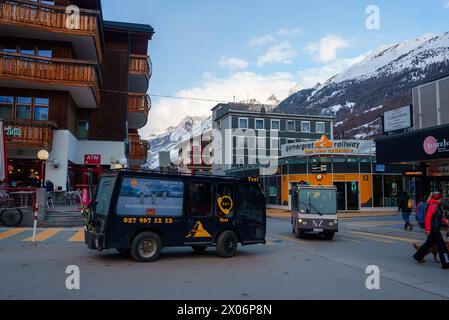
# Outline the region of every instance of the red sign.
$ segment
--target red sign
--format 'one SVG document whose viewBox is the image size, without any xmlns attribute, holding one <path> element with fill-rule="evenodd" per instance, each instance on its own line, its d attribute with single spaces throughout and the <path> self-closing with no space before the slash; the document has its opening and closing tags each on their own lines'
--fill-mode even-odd
<svg viewBox="0 0 449 320">
<path fill-rule="evenodd" d="M 101 165 L 101 155 L 85 155 L 84 158 L 84 164 L 87 165 Z"/>
</svg>

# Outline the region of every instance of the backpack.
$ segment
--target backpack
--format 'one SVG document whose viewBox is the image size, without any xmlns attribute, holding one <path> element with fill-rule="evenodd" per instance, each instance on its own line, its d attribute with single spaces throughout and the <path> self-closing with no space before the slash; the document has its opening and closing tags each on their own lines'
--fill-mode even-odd
<svg viewBox="0 0 449 320">
<path fill-rule="evenodd" d="M 424 230 L 425 225 L 424 225 L 426 213 L 427 213 L 428 204 L 425 202 L 421 202 L 418 206 L 416 215 L 416 219 L 421 228 L 423 228 Z"/>
<path fill-rule="evenodd" d="M 409 199 L 407 203 L 407 207 L 408 209 L 412 209 L 413 207 L 413 200 L 411 199 Z"/>
</svg>

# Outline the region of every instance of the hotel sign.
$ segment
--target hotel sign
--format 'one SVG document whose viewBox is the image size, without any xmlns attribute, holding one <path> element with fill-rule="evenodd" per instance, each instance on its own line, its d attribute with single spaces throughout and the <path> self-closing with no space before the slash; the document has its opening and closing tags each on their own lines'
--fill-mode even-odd
<svg viewBox="0 0 449 320">
<path fill-rule="evenodd" d="M 16 127 L 8 126 L 9 127 L 5 127 L 4 129 L 6 137 L 21 137 L 22 135 L 22 131 L 20 127 Z"/>
<path fill-rule="evenodd" d="M 282 157 L 308 156 L 329 155 L 362 155 L 373 156 L 375 153 L 375 146 L 373 141 L 369 140 L 330 140 L 324 135 L 319 141 L 311 142 L 293 143 L 282 146 Z"/>
<path fill-rule="evenodd" d="M 384 121 L 384 132 L 386 133 L 393 132 L 405 129 L 408 129 L 412 127 L 412 107 L 413 106 L 409 105 L 404 107 L 390 111 L 384 113 L 383 119 Z"/>
</svg>

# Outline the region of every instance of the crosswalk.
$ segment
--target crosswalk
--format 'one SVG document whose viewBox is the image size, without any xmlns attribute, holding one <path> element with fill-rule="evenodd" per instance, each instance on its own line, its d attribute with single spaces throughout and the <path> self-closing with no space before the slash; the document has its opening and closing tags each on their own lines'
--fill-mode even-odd
<svg viewBox="0 0 449 320">
<path fill-rule="evenodd" d="M 387 235 L 375 233 L 362 232 L 356 231 L 348 231 L 337 234 L 334 240 L 331 244 L 346 243 L 361 245 L 380 244 L 390 245 L 397 244 L 408 244 L 419 243 L 422 241 L 414 239 L 398 236 Z M 313 239 L 298 239 L 293 236 L 289 236 L 278 234 L 271 234 L 271 240 L 267 244 L 272 246 L 276 244 L 272 239 L 279 239 L 283 241 L 292 242 L 302 245 L 320 244 L 320 242 L 313 241 Z M 328 245 L 329 242 L 321 242 L 324 244 Z"/>
<path fill-rule="evenodd" d="M 360 245 L 373 243 L 384 244 L 406 243 L 410 244 L 418 242 L 420 241 L 404 237 L 357 231 L 347 231 L 339 233 L 336 237 L 336 242 L 346 242 Z M 67 229 L 61 228 L 49 228 L 45 229 L 38 229 L 36 236 L 36 240 L 39 242 L 57 242 L 80 243 L 84 243 L 84 229 L 82 228 Z M 20 242 L 32 242 L 32 228 L 16 228 L 14 229 L 0 229 L 0 244 L 7 241 Z M 271 234 L 268 238 L 267 245 L 271 246 L 275 246 L 280 242 L 276 241 L 280 239 L 283 241 L 294 241 L 299 244 L 306 245 L 313 243 L 308 240 L 303 240 L 297 239 L 293 236 L 280 235 L 276 234 Z"/>
<path fill-rule="evenodd" d="M 38 229 L 36 236 L 36 241 L 40 242 L 59 241 L 65 241 L 74 243 L 79 242 L 79 243 L 84 242 L 84 228 L 75 229 L 53 228 L 48 228 L 46 229 Z M 10 241 L 31 242 L 33 241 L 32 234 L 33 230 L 30 228 L 16 228 L 14 229 L 0 229 L 0 241 Z"/>
</svg>

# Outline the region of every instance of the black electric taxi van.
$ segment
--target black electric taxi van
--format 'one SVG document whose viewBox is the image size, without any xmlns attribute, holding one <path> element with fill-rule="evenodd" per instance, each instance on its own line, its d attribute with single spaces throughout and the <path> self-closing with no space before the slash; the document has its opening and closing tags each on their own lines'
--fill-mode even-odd
<svg viewBox="0 0 449 320">
<path fill-rule="evenodd" d="M 115 249 L 124 254 L 130 254 L 137 262 L 152 262 L 158 259 L 164 247 L 192 247 L 195 252 L 202 253 L 209 247 L 215 247 L 218 255 L 224 259 L 236 256 L 238 242 L 242 245 L 265 244 L 266 226 L 266 201 L 258 180 L 254 178 L 237 178 L 213 176 L 193 176 L 147 172 L 113 171 L 102 175 L 91 208 L 91 219 L 85 231 L 85 241 L 89 249 L 98 250 Z"/>
</svg>

